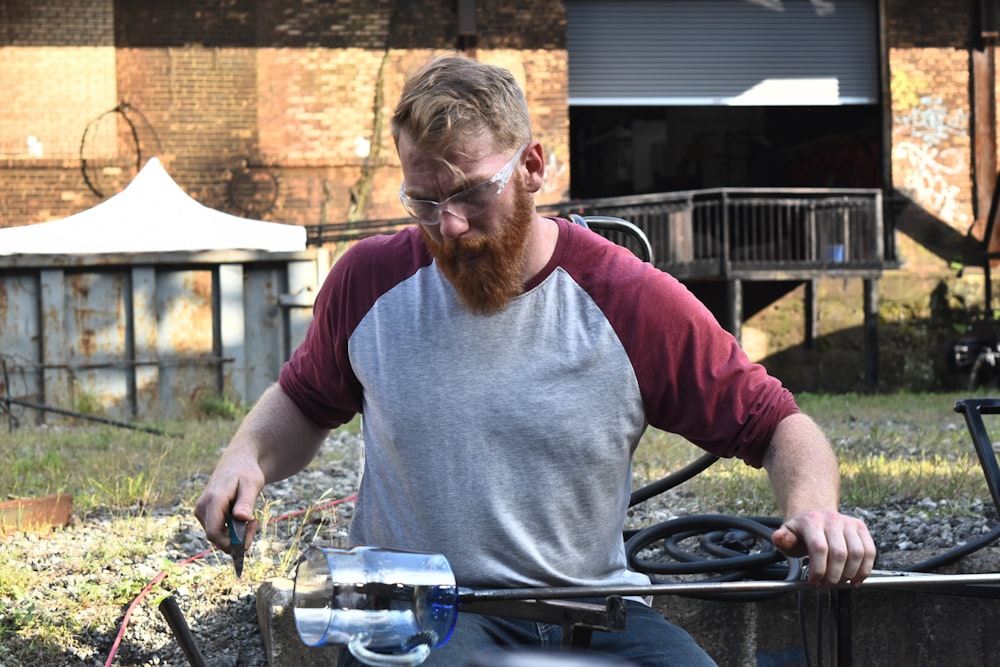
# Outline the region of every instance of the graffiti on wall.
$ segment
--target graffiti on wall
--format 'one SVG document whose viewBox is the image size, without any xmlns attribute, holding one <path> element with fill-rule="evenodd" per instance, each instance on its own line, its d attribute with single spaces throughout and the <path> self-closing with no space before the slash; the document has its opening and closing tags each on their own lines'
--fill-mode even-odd
<svg viewBox="0 0 1000 667">
<path fill-rule="evenodd" d="M 894 137 L 892 154 L 896 173 L 902 176 L 899 186 L 907 195 L 943 220 L 963 225 L 969 222 L 969 214 L 960 197 L 962 190 L 956 181 L 963 171 L 967 161 L 961 149 L 954 147 L 955 139 L 968 137 L 969 119 L 965 109 L 950 110 L 939 97 L 922 96 L 908 112 L 894 116 Z"/>
</svg>

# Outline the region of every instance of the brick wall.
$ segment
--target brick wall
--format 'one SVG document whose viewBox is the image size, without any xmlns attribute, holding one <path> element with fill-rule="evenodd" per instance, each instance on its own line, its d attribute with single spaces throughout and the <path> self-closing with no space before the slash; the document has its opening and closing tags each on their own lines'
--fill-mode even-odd
<svg viewBox="0 0 1000 667">
<path fill-rule="evenodd" d="M 400 175 L 387 123 L 407 72 L 434 53 L 455 49 L 458 37 L 455 3 L 436 0 L 344 0 L 310 3 L 281 0 L 183 0 L 163 4 L 132 0 L 39 0 L 30 8 L 11 10 L 0 0 L 0 55 L 7 87 L 17 93 L 0 112 L 0 227 L 52 220 L 89 208 L 126 185 L 143 162 L 156 154 L 183 190 L 210 207 L 266 219 L 302 224 L 342 221 L 350 217 L 396 217 L 402 215 L 396 196 Z M 501 3 L 477 2 L 477 57 L 510 67 L 525 85 L 539 137 L 551 152 L 550 175 L 540 201 L 557 201 L 568 192 L 568 128 L 565 11 L 558 0 L 524 0 Z M 43 155 L 29 154 L 26 136 L 36 136 L 43 146 Z M 371 185 L 370 200 L 359 197 Z"/>
<path fill-rule="evenodd" d="M 979 0 L 950 0 L 946 3 L 932 0 L 884 0 L 887 25 L 887 37 L 890 48 L 911 49 L 946 47 L 960 49 L 970 48 L 974 40 L 974 20 L 977 15 Z"/>
<path fill-rule="evenodd" d="M 893 181 L 897 190 L 948 224 L 964 232 L 973 222 L 972 153 L 969 108 L 969 69 L 967 51 L 947 48 L 929 49 L 893 49 L 890 55 L 892 70 L 892 159 Z"/>
<path fill-rule="evenodd" d="M 458 41 L 456 3 L 437 0 L 342 0 L 306 3 L 289 0 L 183 0 L 168 3 L 133 0 L 37 0 L 33 3 L 0 1 L 0 57 L 6 91 L 0 102 L 0 227 L 55 219 L 91 207 L 124 186 L 144 160 L 157 154 L 180 186 L 204 204 L 236 213 L 300 224 L 340 221 L 352 216 L 393 217 L 402 214 L 395 198 L 400 174 L 386 123 L 407 71 L 431 54 L 455 48 Z M 894 187 L 950 226 L 963 232 L 974 219 L 969 54 L 977 45 L 975 0 L 942 3 L 931 0 L 884 0 L 891 75 L 892 165 Z M 521 0 L 500 3 L 477 1 L 476 56 L 508 67 L 525 83 L 537 133 L 548 149 L 550 162 L 541 202 L 553 202 L 568 196 L 569 167 L 565 10 L 559 0 Z M 351 208 L 370 184 L 371 196 L 362 212 Z"/>
<path fill-rule="evenodd" d="M 93 123 L 89 137 L 94 154 L 113 155 L 117 149 L 117 126 L 113 117 L 96 121 L 116 104 L 112 0 L 55 0 L 43 2 L 0 2 L 0 71 L 4 89 L 0 99 L 0 226 L 50 219 L 95 204 L 99 199 L 90 195 L 78 166 L 80 146 L 89 123 Z"/>
<path fill-rule="evenodd" d="M 942 3 L 925 0 L 888 0 L 886 4 L 892 123 L 892 161 L 893 183 L 897 191 L 963 235 L 977 217 L 974 206 L 972 126 L 970 88 L 970 50 L 978 47 L 975 29 L 979 4 L 972 0 Z"/>
</svg>

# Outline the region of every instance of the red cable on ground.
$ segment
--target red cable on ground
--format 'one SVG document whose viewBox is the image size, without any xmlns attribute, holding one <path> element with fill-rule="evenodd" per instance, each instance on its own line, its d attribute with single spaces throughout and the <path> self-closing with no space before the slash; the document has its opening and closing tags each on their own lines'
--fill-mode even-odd
<svg viewBox="0 0 1000 667">
<path fill-rule="evenodd" d="M 123 620 L 108 657 L 105 663 L 105 667 L 110 667 L 120 645 L 132 613 L 153 587 L 165 578 L 170 570 L 163 570 L 154 577 L 142 590 L 129 606 L 126 611 Z M 214 547 L 192 556 L 174 566 L 182 566 L 201 558 L 211 553 L 216 548 Z"/>
<path fill-rule="evenodd" d="M 107 659 L 104 664 L 105 667 L 111 667 L 123 638 L 133 611 L 156 585 L 162 581 L 172 569 L 184 566 L 201 559 L 215 551 L 214 546 L 175 564 L 172 568 L 161 571 L 145 586 L 131 603 L 127 609 Z M 301 510 L 297 510 L 275 517 L 272 521 L 284 520 L 310 512 L 324 509 L 356 499 L 356 493 L 348 496 L 317 505 Z"/>
</svg>

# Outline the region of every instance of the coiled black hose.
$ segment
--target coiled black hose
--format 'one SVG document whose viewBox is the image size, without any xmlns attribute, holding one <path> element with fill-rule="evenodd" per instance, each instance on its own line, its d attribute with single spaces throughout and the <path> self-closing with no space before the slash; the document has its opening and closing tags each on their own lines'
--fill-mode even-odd
<svg viewBox="0 0 1000 667">
<path fill-rule="evenodd" d="M 630 568 L 650 576 L 654 583 L 664 583 L 658 576 L 713 575 L 703 579 L 707 581 L 768 580 L 796 580 L 802 576 L 803 564 L 802 559 L 787 557 L 775 548 L 770 539 L 783 520 L 773 517 L 741 517 L 722 515 L 702 515 L 672 519 L 640 530 L 625 531 L 625 554 Z M 632 493 L 629 506 L 633 506 L 677 486 L 701 473 L 718 460 L 714 455 L 706 454 L 679 470 Z M 912 572 L 931 572 L 992 544 L 1000 539 L 1000 523 L 990 531 L 977 539 L 926 560 L 900 569 Z M 717 593 L 696 596 L 706 599 L 751 602 L 773 597 L 781 593 Z M 701 552 L 694 552 L 684 547 L 683 543 L 697 538 Z M 669 560 L 642 557 L 646 551 L 657 552 Z"/>
<path fill-rule="evenodd" d="M 743 517 L 719 515 L 700 515 L 669 520 L 635 532 L 626 540 L 625 550 L 630 569 L 649 575 L 657 584 L 663 581 L 656 576 L 708 575 L 704 581 L 733 581 L 749 579 L 795 581 L 803 575 L 801 559 L 788 557 L 776 549 L 771 541 L 772 534 L 781 523 L 780 519 L 765 517 Z M 781 594 L 776 592 L 709 593 L 696 596 L 714 600 L 751 602 L 766 599 Z M 657 551 L 672 560 L 642 557 L 645 551 Z M 696 538 L 701 552 L 692 551 L 684 546 L 685 542 Z"/>
</svg>

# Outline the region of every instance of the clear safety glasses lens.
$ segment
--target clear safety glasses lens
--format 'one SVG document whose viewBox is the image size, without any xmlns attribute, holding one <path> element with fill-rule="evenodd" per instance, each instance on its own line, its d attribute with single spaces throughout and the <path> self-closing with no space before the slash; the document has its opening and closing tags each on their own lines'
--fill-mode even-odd
<svg viewBox="0 0 1000 667">
<path fill-rule="evenodd" d="M 466 189 L 441 202 L 430 200 L 414 199 L 405 194 L 405 182 L 401 185 L 399 195 L 403 207 L 409 215 L 426 225 L 435 225 L 440 223 L 443 212 L 447 211 L 459 217 L 467 219 L 480 215 L 490 206 L 501 193 L 510 179 L 526 144 L 520 147 L 506 164 L 489 180 Z"/>
</svg>

